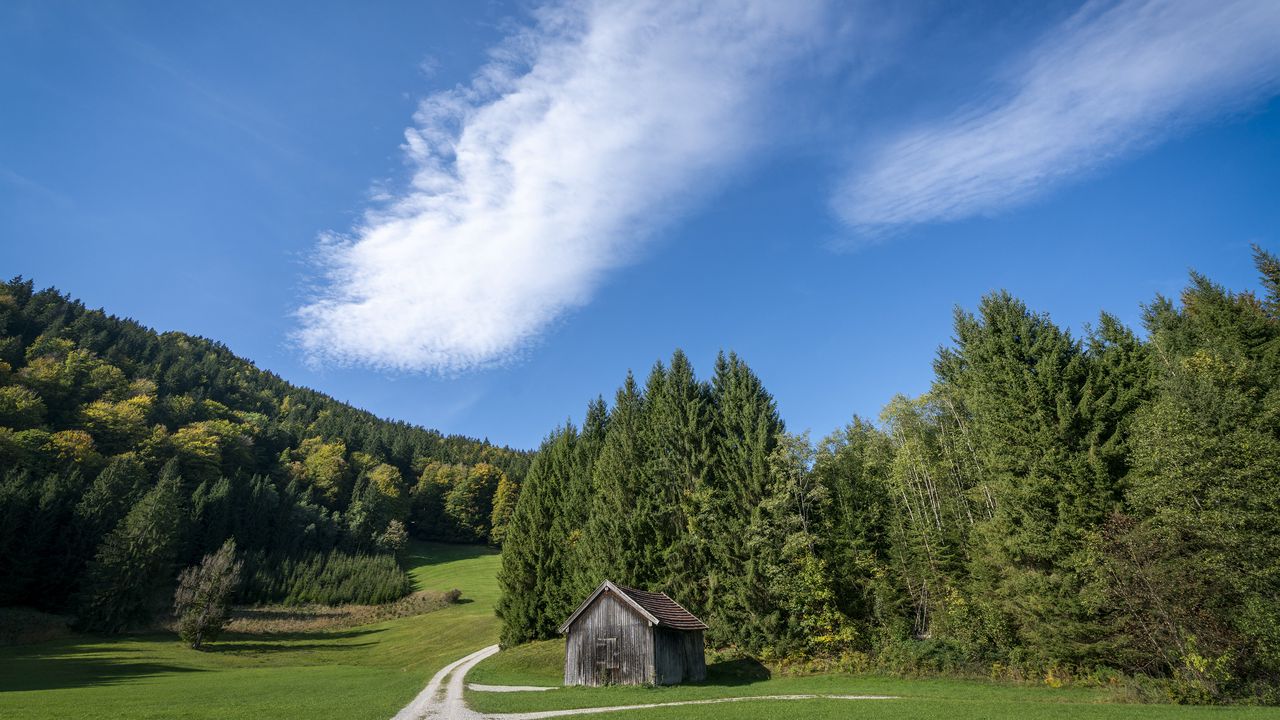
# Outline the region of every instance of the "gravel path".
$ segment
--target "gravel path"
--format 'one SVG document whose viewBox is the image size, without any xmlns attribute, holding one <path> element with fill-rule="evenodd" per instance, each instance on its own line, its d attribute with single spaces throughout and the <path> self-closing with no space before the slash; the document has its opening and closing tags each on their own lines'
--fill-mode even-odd
<svg viewBox="0 0 1280 720">
<path fill-rule="evenodd" d="M 897 696 L 868 695 L 828 695 L 806 694 L 754 696 L 601 707 L 517 713 L 482 715 L 467 708 L 464 701 L 465 677 L 471 668 L 483 660 L 498 652 L 498 645 L 493 645 L 471 654 L 443 668 L 433 676 L 424 690 L 407 706 L 398 713 L 393 720 L 530 720 L 654 708 L 750 701 L 780 701 L 818 699 L 861 700 L 895 700 Z M 492 692 L 542 691 L 552 688 L 538 687 L 477 685 L 474 689 Z M 447 678 L 447 685 L 441 698 L 441 689 Z"/>
<path fill-rule="evenodd" d="M 896 696 L 795 694 L 787 695 L 753 696 L 643 704 L 519 713 L 496 714 L 487 716 L 487 720 L 541 720 L 545 718 L 613 712 L 632 710 L 693 705 L 702 705 L 750 701 L 779 701 L 821 699 L 860 700 L 884 700 L 897 699 Z"/>
<path fill-rule="evenodd" d="M 465 674 L 476 664 L 499 651 L 498 645 L 491 645 L 452 663 L 444 667 L 433 676 L 424 690 L 408 705 L 395 716 L 392 720 L 483 720 L 483 716 L 466 708 L 463 698 Z M 444 699 L 439 697 L 442 685 L 446 678 L 450 678 Z"/>
<path fill-rule="evenodd" d="M 556 687 L 540 686 L 495 685 L 468 683 L 467 686 L 469 690 L 480 692 L 530 692 L 547 691 L 557 689 Z"/>
</svg>

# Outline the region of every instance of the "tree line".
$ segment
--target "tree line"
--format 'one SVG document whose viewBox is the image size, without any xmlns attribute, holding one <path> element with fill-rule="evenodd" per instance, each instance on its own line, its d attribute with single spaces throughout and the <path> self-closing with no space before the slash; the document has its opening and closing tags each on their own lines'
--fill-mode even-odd
<svg viewBox="0 0 1280 720">
<path fill-rule="evenodd" d="M 566 424 L 549 435 L 533 458 L 508 526 L 500 580 L 504 645 L 551 636 L 580 600 L 603 579 L 667 592 L 709 623 L 708 642 L 769 658 L 821 658 L 855 668 L 976 672 L 1023 677 L 1104 679 L 1122 673 L 1165 699 L 1202 702 L 1234 697 L 1276 702 L 1280 662 L 1280 260 L 1255 247 L 1263 291 L 1232 292 L 1195 273 L 1177 301 L 1159 296 L 1144 308 L 1141 335 L 1106 313 L 1079 338 L 1003 291 L 984 296 L 974 312 L 956 310 L 953 342 L 937 352 L 932 388 L 921 397 L 894 397 L 876 423 L 860 417 L 816 443 L 787 432 L 772 398 L 740 357 L 721 354 L 709 380 L 699 380 L 683 352 L 654 367 L 642 383 L 629 374 L 610 403 L 590 402 L 581 428 Z"/>
<path fill-rule="evenodd" d="M 135 322 L 90 309 L 53 289 L 39 290 L 20 277 L 0 286 L 0 587 L 0 603 L 74 614 L 83 628 L 108 632 L 143 624 L 167 606 L 180 571 L 233 540 L 246 578 L 236 591 L 241 601 L 382 602 L 404 595 L 410 584 L 393 557 L 410 536 L 487 543 L 499 537 L 529 460 L 528 453 L 379 418 L 311 390 L 296 387 L 238 357 L 218 343 L 180 333 L 159 334 Z"/>
</svg>

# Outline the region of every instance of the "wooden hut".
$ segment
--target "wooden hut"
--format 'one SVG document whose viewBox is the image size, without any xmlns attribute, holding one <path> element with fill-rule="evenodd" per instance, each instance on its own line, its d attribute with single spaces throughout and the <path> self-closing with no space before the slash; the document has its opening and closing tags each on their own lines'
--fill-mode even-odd
<svg viewBox="0 0 1280 720">
<path fill-rule="evenodd" d="M 564 681 L 566 685 L 646 684 L 674 684 L 705 679 L 704 632 L 708 626 L 665 594 L 628 588 L 605 581 L 576 610 L 558 630 L 566 636 L 567 649 Z"/>
</svg>

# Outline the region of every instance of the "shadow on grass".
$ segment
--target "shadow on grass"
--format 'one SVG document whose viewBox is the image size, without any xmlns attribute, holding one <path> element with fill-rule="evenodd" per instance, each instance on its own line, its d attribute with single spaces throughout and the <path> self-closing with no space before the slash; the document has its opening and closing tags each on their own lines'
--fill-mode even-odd
<svg viewBox="0 0 1280 720">
<path fill-rule="evenodd" d="M 214 653 L 270 653 L 308 651 L 344 651 L 357 649 L 375 645 L 377 641 L 337 644 L 317 643 L 283 643 L 268 641 L 220 641 L 206 645 L 202 651 Z"/>
<path fill-rule="evenodd" d="M 725 660 L 708 665 L 706 680 L 697 684 L 701 686 L 738 686 L 747 685 L 771 679 L 771 671 L 758 661 L 752 658 L 739 658 L 732 660 Z"/>
<path fill-rule="evenodd" d="M 179 673 L 202 672 L 196 668 L 153 662 L 136 662 L 116 656 L 89 655 L 28 655 L 6 658 L 0 662 L 0 693 L 22 691 L 55 690 L 110 685 L 134 681 L 140 678 Z"/>
<path fill-rule="evenodd" d="M 180 673 L 204 672 L 204 669 L 176 664 L 136 659 L 145 652 L 135 647 L 107 644 L 107 639 L 93 636 L 80 636 L 79 640 L 6 648 L 0 655 L 0 692 L 52 690 L 111 685 L 135 681 L 142 678 Z M 256 634 L 228 633 L 217 641 L 206 644 L 202 651 L 209 654 L 276 653 L 307 651 L 338 652 L 365 648 L 376 644 L 377 639 L 369 637 L 385 630 L 359 628 L 330 631 L 285 633 L 264 635 Z M 181 642 L 175 634 L 147 634 L 131 635 L 128 639 L 154 641 L 179 646 Z"/>
<path fill-rule="evenodd" d="M 413 541 L 403 556 L 402 564 L 408 567 L 425 567 L 449 562 L 472 559 L 499 554 L 498 550 L 489 546 L 469 544 L 454 544 L 437 542 Z"/>
<path fill-rule="evenodd" d="M 344 650 L 360 648 L 375 644 L 377 640 L 371 639 L 367 642 L 340 642 L 385 632 L 383 628 L 354 628 L 342 630 L 276 633 L 225 633 L 217 642 L 213 642 L 204 647 L 205 652 L 287 652 L 303 650 Z"/>
<path fill-rule="evenodd" d="M 339 619 L 347 617 L 347 613 L 339 609 L 325 610 L 319 610 L 311 608 L 301 609 L 296 608 L 284 609 L 248 607 L 239 607 L 233 609 L 233 618 L 240 619 L 263 621 L 293 620 L 302 619 Z"/>
</svg>

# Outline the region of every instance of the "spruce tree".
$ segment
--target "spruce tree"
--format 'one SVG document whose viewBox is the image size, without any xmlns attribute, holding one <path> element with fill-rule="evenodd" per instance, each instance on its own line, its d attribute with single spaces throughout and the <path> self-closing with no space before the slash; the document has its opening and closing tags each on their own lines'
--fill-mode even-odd
<svg viewBox="0 0 1280 720">
<path fill-rule="evenodd" d="M 30 478 L 30 470 L 9 467 L 0 478 L 0 514 L 5 520 L 0 526 L 0 604 L 8 606 L 22 603 L 32 581 L 38 573 L 41 558 L 37 547 L 32 543 L 27 528 L 36 519 L 38 508 L 36 489 Z"/>
<path fill-rule="evenodd" d="M 1280 258 L 1255 244 L 1252 248 L 1255 265 L 1259 273 L 1264 292 L 1262 303 L 1266 311 L 1273 320 L 1280 320 Z"/>
<path fill-rule="evenodd" d="M 504 646 L 552 637 L 567 612 L 566 575 L 564 540 L 557 532 L 561 527 L 559 516 L 563 510 L 562 493 L 572 468 L 577 432 L 571 425 L 558 430 L 545 440 L 530 466 L 515 512 L 508 527 L 506 544 L 498 577 L 502 594 L 495 610 L 503 622 L 501 641 Z"/>
<path fill-rule="evenodd" d="M 562 506 L 555 535 L 563 540 L 566 574 L 563 589 L 563 606 L 571 609 L 603 580 L 594 571 L 592 557 L 596 550 L 591 544 L 586 530 L 592 509 L 593 476 L 594 468 L 605 442 L 608 428 L 608 410 L 602 398 L 598 397 L 588 405 L 581 431 L 574 446 L 574 454 L 562 493 Z"/>
<path fill-rule="evenodd" d="M 1089 372 L 1081 345 L 1044 316 L 1035 314 L 1005 292 L 984 297 L 977 316 L 956 314 L 956 350 L 943 352 L 936 364 L 940 381 L 953 387 L 971 416 L 970 425 L 996 500 L 994 517 L 975 525 L 981 547 L 974 557 L 974 593 L 995 599 L 1027 648 L 1034 648 L 1041 660 L 1096 661 L 1097 614 L 1080 595 L 1088 568 L 1087 539 L 1101 526 L 1115 499 L 1111 488 L 1098 486 L 1088 468 L 1087 431 L 1079 406 Z"/>
<path fill-rule="evenodd" d="M 737 355 L 718 355 L 712 383 L 712 393 L 715 425 L 713 470 L 708 476 L 708 494 L 705 505 L 710 557 L 706 573 L 707 593 L 704 606 L 716 633 L 767 638 L 766 616 L 773 612 L 767 607 L 765 568 L 768 560 L 759 554 L 765 545 L 752 542 L 749 531 L 773 485 L 771 459 L 784 426 L 777 412 L 776 404 L 759 379 Z"/>
<path fill-rule="evenodd" d="M 665 372 L 658 366 L 646 394 L 647 430 L 652 449 L 646 473 L 645 509 L 652 529 L 654 584 L 686 602 L 696 613 L 707 609 L 707 572 L 711 565 L 711 547 L 714 522 L 711 477 L 715 449 L 713 409 L 709 385 L 698 380 L 686 355 L 678 349 Z"/>
<path fill-rule="evenodd" d="M 102 632 L 117 632 L 141 625 L 152 618 L 172 581 L 183 532 L 184 506 L 177 460 L 170 460 L 164 467 L 155 486 L 135 504 L 119 525 L 105 537 L 87 571 L 78 609 L 77 624 L 83 629 Z"/>
<path fill-rule="evenodd" d="M 647 542 L 641 516 L 638 511 L 645 468 L 649 466 L 649 450 L 644 400 L 632 374 L 628 372 L 623 385 L 617 392 L 609 417 L 606 435 L 592 473 L 591 511 L 586 524 L 586 543 L 589 550 L 583 559 L 586 570 L 592 577 L 632 585 L 643 585 L 643 558 Z"/>
<path fill-rule="evenodd" d="M 1188 668 L 1210 695 L 1219 693 L 1230 678 L 1280 676 L 1280 616 L 1273 599 L 1280 594 L 1280 535 L 1274 520 L 1280 502 L 1280 381 L 1273 365 L 1280 348 L 1280 325 L 1250 293 L 1233 294 L 1195 274 L 1180 309 L 1161 301 L 1149 308 L 1146 319 L 1157 367 L 1156 397 L 1139 411 L 1133 432 L 1133 467 L 1126 497 L 1133 515 L 1111 535 L 1113 596 L 1119 605 L 1122 625 L 1139 644 L 1136 653 L 1161 659 L 1166 670 L 1182 673 Z M 1126 591 L 1126 578 L 1135 575 L 1151 579 L 1141 596 Z M 1136 567 L 1130 558 L 1144 558 Z"/>
</svg>

